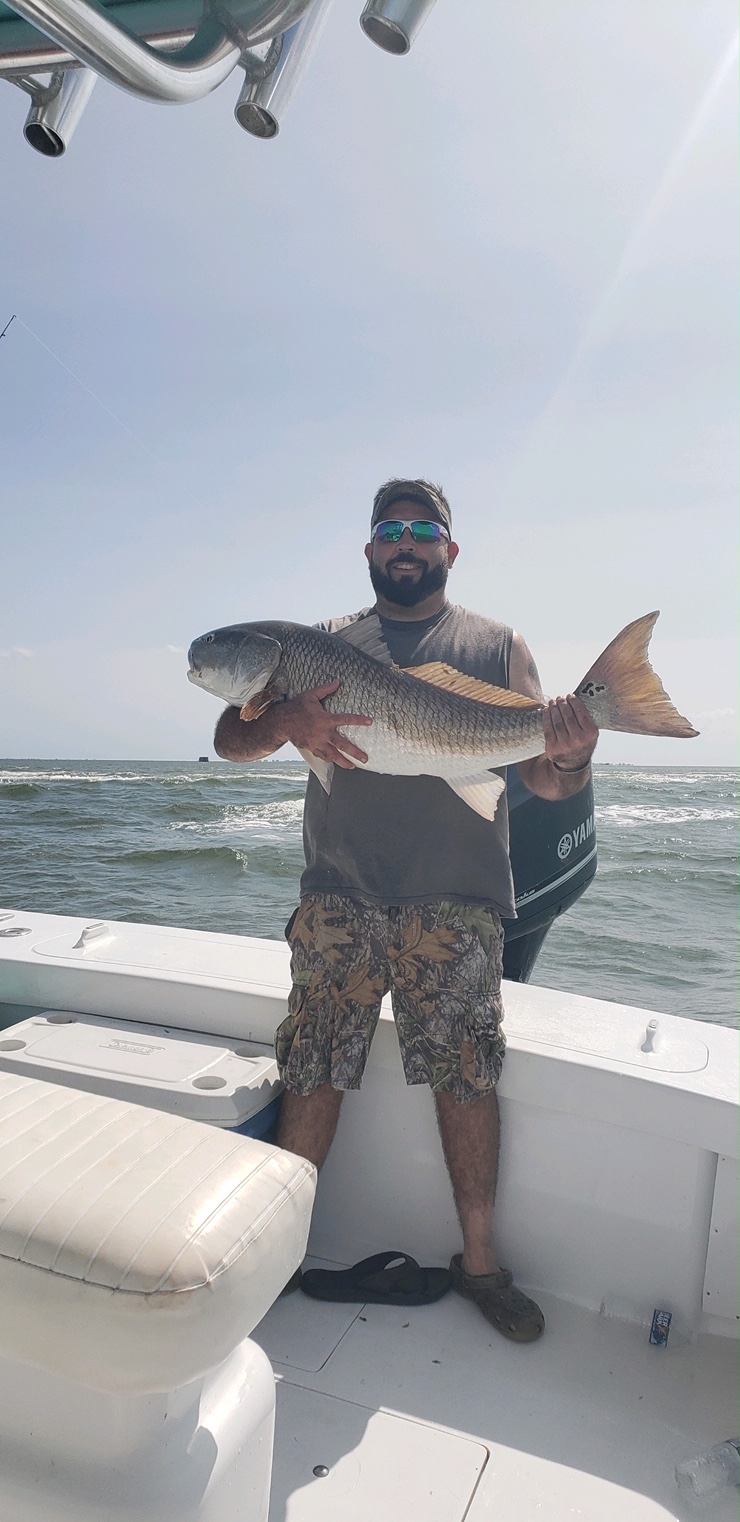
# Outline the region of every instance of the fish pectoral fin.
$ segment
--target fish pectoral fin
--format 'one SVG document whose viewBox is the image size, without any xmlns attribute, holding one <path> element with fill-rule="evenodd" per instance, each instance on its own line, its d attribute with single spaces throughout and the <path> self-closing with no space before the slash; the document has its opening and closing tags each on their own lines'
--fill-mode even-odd
<svg viewBox="0 0 740 1522">
<path fill-rule="evenodd" d="M 268 687 L 253 696 L 240 710 L 240 720 L 250 722 L 261 716 L 276 700 L 278 694 Z"/>
<path fill-rule="evenodd" d="M 542 702 L 507 689 L 501 688 L 472 677 L 467 676 L 447 664 L 437 662 L 405 668 L 405 673 L 445 690 L 470 699 L 493 706 L 525 709 L 542 708 Z"/>
<path fill-rule="evenodd" d="M 318 757 L 310 751 L 299 748 L 301 756 L 309 767 L 314 773 L 325 792 L 330 796 L 334 765 Z"/>
<path fill-rule="evenodd" d="M 485 819 L 493 821 L 499 799 L 506 786 L 505 779 L 496 773 L 485 772 L 467 778 L 445 779 L 449 787 L 470 807 Z"/>
</svg>

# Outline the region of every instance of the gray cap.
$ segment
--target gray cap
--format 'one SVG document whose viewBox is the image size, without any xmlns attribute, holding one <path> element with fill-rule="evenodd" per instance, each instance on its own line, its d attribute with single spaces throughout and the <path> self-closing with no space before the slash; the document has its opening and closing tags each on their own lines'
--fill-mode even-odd
<svg viewBox="0 0 740 1522">
<path fill-rule="evenodd" d="M 440 487 L 423 478 L 413 479 L 396 478 L 386 483 L 376 492 L 371 520 L 371 531 L 380 522 L 391 516 L 390 511 L 394 503 L 402 500 L 418 502 L 425 516 L 444 525 L 451 537 L 452 533 L 452 516 L 450 506 Z"/>
</svg>

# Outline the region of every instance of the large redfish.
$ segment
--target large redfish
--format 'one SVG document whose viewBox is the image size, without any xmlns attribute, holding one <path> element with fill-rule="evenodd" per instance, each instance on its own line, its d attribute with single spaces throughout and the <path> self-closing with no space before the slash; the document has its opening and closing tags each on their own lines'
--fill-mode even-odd
<svg viewBox="0 0 740 1522">
<path fill-rule="evenodd" d="M 339 690 L 323 701 L 328 711 L 361 713 L 372 718 L 372 725 L 362 730 L 361 744 L 368 757 L 364 769 L 387 774 L 436 776 L 444 780 L 467 804 L 487 819 L 492 819 L 505 779 L 493 771 L 544 752 L 543 703 L 469 677 L 440 662 L 403 670 L 393 665 L 376 616 L 334 634 L 288 622 L 260 622 L 219 628 L 194 641 L 189 651 L 189 680 L 240 709 L 242 719 L 254 719 L 273 702 L 339 680 Z M 659 736 L 692 737 L 698 732 L 676 711 L 646 656 L 657 613 L 650 613 L 628 625 L 602 653 L 575 690 L 599 728 Z M 328 793 L 331 787 L 332 766 L 308 753 L 303 753 Z"/>
</svg>

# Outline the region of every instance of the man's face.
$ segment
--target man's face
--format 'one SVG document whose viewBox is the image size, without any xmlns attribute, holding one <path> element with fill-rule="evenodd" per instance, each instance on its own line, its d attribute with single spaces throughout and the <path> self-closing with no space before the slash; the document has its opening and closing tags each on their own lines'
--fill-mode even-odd
<svg viewBox="0 0 740 1522">
<path fill-rule="evenodd" d="M 374 539 L 364 548 L 374 590 L 389 602 L 405 607 L 414 606 L 445 586 L 449 569 L 458 554 L 458 545 L 443 538 L 435 543 L 417 543 L 412 537 L 410 530 L 406 529 L 399 541 L 389 543 Z M 428 519 L 431 515 L 422 502 L 401 499 L 392 503 L 387 512 L 387 518 L 407 523 Z"/>
</svg>

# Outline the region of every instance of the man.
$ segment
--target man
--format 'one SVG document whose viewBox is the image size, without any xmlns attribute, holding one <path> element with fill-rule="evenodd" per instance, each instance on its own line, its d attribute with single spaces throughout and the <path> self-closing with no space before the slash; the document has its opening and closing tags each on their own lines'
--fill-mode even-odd
<svg viewBox="0 0 740 1522">
<path fill-rule="evenodd" d="M 364 715 L 327 713 L 321 702 L 340 685 L 336 682 L 275 705 L 253 722 L 242 722 L 237 708 L 227 708 L 217 726 L 214 745 L 219 756 L 239 762 L 262 758 L 288 742 L 335 765 L 331 793 L 327 797 L 314 775 L 309 778 L 304 817 L 305 866 L 299 907 L 288 927 L 293 982 L 287 1018 L 276 1032 L 276 1054 L 285 1086 L 279 1144 L 321 1166 L 333 1140 L 344 1090 L 359 1087 L 383 995 L 390 986 L 407 1083 L 429 1083 L 434 1095 L 442 1141 L 463 1234 L 463 1250 L 451 1262 L 452 1286 L 476 1303 L 491 1324 L 514 1341 L 533 1341 L 545 1329 L 541 1309 L 518 1289 L 497 1260 L 491 1238 L 498 1155 L 498 1110 L 495 1089 L 506 1047 L 501 1026 L 502 916 L 515 916 L 504 798 L 493 822 L 483 820 L 438 778 L 381 776 L 357 768 L 367 755 L 341 731 L 373 722 Z M 378 621 L 393 660 L 403 668 L 439 660 L 484 681 L 542 699 L 536 666 L 522 637 L 502 624 L 449 604 L 445 584 L 460 549 L 453 539 L 451 509 L 440 487 L 419 479 L 389 481 L 376 493 L 366 554 L 376 598 L 374 608 L 320 626 L 348 637 L 368 619 Z M 544 713 L 546 754 L 519 763 L 518 771 L 529 790 L 548 800 L 571 796 L 586 785 L 598 732 L 581 702 L 571 694 L 548 703 Z"/>
</svg>

